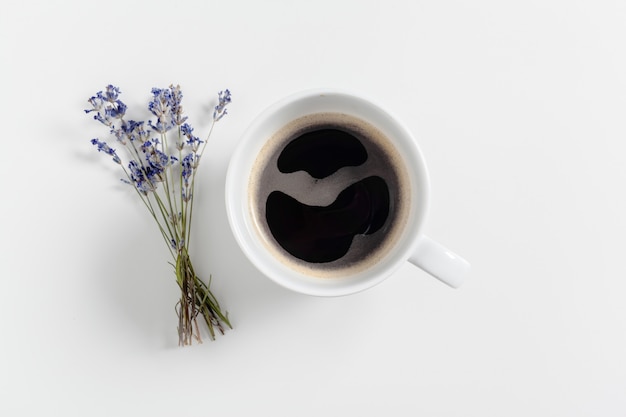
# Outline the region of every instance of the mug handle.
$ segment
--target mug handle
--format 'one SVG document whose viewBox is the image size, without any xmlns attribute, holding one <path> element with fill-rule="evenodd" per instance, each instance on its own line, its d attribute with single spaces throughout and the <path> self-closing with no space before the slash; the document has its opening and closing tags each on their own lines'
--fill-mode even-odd
<svg viewBox="0 0 626 417">
<path fill-rule="evenodd" d="M 414 251 L 408 261 L 419 267 L 436 278 L 453 288 L 458 288 L 464 281 L 470 270 L 470 266 L 469 262 L 446 248 L 426 235 L 421 235 Z"/>
</svg>

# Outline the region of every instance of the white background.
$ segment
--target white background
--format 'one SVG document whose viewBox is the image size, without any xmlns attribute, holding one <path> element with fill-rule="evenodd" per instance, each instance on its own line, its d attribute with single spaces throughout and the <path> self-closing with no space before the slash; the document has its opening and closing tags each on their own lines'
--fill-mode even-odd
<svg viewBox="0 0 626 417">
<path fill-rule="evenodd" d="M 626 416 L 626 164 L 626 3 L 618 0 L 430 1 L 129 1 L 4 1 L 0 14 L 1 119 L 3 136 L 0 158 L 2 245 L 0 304 L 0 414 L 68 416 L 253 416 Z M 332 299 L 311 298 L 286 291 L 260 275 L 239 250 L 227 224 L 222 192 L 228 160 L 242 132 L 260 111 L 285 95 L 311 87 L 337 87 L 362 92 L 396 115 L 415 132 L 431 172 L 432 204 L 425 231 L 472 262 L 472 276 L 463 288 L 454 291 L 409 264 L 381 285 L 355 296 Z M 217 91 L 229 87 L 234 95 L 230 113 L 216 128 L 201 168 L 193 254 L 197 270 L 213 277 L 213 286 L 235 327 L 224 336 L 189 348 L 178 348 L 174 307 L 178 294 L 162 240 L 138 200 L 121 182 L 118 168 L 89 144 L 91 137 L 107 138 L 104 128 L 83 113 L 87 98 L 110 82 L 120 87 L 130 112 L 142 112 L 152 86 L 182 85 L 185 108 L 198 133 L 207 128 Z"/>
</svg>

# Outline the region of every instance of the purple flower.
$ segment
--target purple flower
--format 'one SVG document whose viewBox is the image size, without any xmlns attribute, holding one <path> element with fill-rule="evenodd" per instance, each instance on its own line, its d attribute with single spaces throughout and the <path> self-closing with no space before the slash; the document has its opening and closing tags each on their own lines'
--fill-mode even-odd
<svg viewBox="0 0 626 417">
<path fill-rule="evenodd" d="M 213 117 L 214 121 L 219 121 L 223 116 L 227 114 L 226 106 L 231 102 L 231 92 L 227 89 L 219 92 L 219 101 L 217 106 L 215 106 Z"/>
<path fill-rule="evenodd" d="M 174 125 L 172 118 L 172 107 L 173 101 L 171 89 L 166 89 L 152 88 L 153 99 L 148 103 L 148 108 L 152 114 L 154 114 L 157 118 L 157 122 L 148 121 L 148 124 L 152 130 L 162 134 L 171 129 Z"/>
<path fill-rule="evenodd" d="M 107 119 L 121 119 L 125 114 L 127 107 L 122 101 L 116 99 L 116 101 L 105 107 L 105 115 Z"/>
<path fill-rule="evenodd" d="M 107 154 L 112 156 L 113 161 L 117 163 L 117 164 L 121 164 L 121 160 L 114 149 L 110 148 L 106 143 L 96 138 L 95 138 L 91 140 L 91 143 L 96 146 L 99 152 L 103 152 Z"/>
<path fill-rule="evenodd" d="M 88 113 L 94 111 L 100 111 L 104 102 L 102 98 L 102 92 L 98 92 L 96 96 L 93 96 L 87 100 L 92 105 L 92 109 L 84 109 L 85 113 Z"/>
<path fill-rule="evenodd" d="M 119 99 L 121 92 L 119 88 L 108 84 L 104 91 L 100 91 L 86 101 L 92 106 L 84 112 L 93 114 L 94 118 L 108 127 L 110 132 L 136 159 L 130 161 L 127 172 L 129 180 L 122 180 L 133 185 L 145 195 L 156 190 L 158 183 L 167 180 L 166 171 L 170 167 L 179 163 L 181 168 L 172 172 L 172 177 L 180 175 L 179 179 L 182 183 L 184 190 L 179 190 L 181 198 L 185 201 L 190 201 L 192 190 L 189 183 L 199 164 L 200 157 L 199 148 L 204 142 L 194 135 L 194 128 L 186 122 L 187 118 L 183 113 L 182 100 L 183 94 L 179 86 L 170 85 L 169 88 L 155 88 L 151 90 L 152 97 L 147 106 L 156 119 L 145 121 L 125 120 L 127 105 Z M 155 132 L 164 135 L 174 127 L 178 127 L 183 138 L 176 145 L 182 159 L 169 155 L 164 145 L 165 141 L 149 137 Z M 214 121 L 220 120 L 227 112 L 226 107 L 231 101 L 231 94 L 229 90 L 219 91 L 217 105 L 214 109 L 213 116 Z M 111 156 L 114 162 L 121 164 L 121 159 L 107 143 L 94 138 L 91 142 L 98 150 Z M 187 147 L 187 152 L 182 151 Z"/>
<path fill-rule="evenodd" d="M 148 109 L 158 118 L 162 117 L 169 114 L 171 107 L 171 93 L 169 89 L 165 89 L 153 88 L 152 91 L 153 98 L 148 104 Z"/>
<path fill-rule="evenodd" d="M 179 85 L 176 86 L 170 85 L 171 93 L 170 97 L 171 99 L 170 105 L 172 116 L 172 120 L 174 124 L 179 126 L 183 124 L 187 120 L 187 116 L 183 116 L 182 99 L 183 95 Z"/>
<path fill-rule="evenodd" d="M 88 99 L 88 102 L 92 105 L 92 109 L 86 109 L 85 113 L 95 112 L 94 119 L 97 120 L 107 126 L 112 127 L 114 119 L 121 119 L 125 114 L 127 107 L 122 101 L 118 99 L 120 92 L 119 88 L 109 85 L 108 85 L 105 92 L 100 91 L 94 96 Z"/>
<path fill-rule="evenodd" d="M 117 101 L 118 97 L 121 92 L 119 88 L 112 85 L 108 85 L 104 94 L 103 98 L 112 103 Z"/>
<path fill-rule="evenodd" d="M 141 165 L 136 160 L 131 160 L 128 166 L 129 172 L 129 176 L 133 184 L 137 189 L 139 191 L 145 195 L 155 190 L 156 186 L 152 182 L 146 173 Z"/>
<path fill-rule="evenodd" d="M 148 104 L 148 108 L 156 117 L 160 117 L 164 114 L 165 108 L 163 96 L 163 89 L 153 88 L 152 91 L 153 98 Z"/>
<path fill-rule="evenodd" d="M 182 169 L 181 173 L 185 187 L 189 186 L 189 181 L 194 171 L 198 167 L 199 161 L 199 157 L 195 153 L 191 153 L 182 158 L 181 165 Z"/>
<path fill-rule="evenodd" d="M 181 126 L 181 132 L 187 139 L 186 144 L 188 145 L 192 148 L 193 152 L 197 152 L 199 145 L 203 143 L 203 141 L 201 140 L 192 133 L 194 129 L 189 125 L 189 124 L 185 123 Z"/>
<path fill-rule="evenodd" d="M 148 126 L 154 131 L 160 134 L 163 134 L 170 130 L 173 126 L 169 123 L 165 123 L 160 120 L 159 120 L 154 124 L 150 119 L 148 122 Z"/>
<path fill-rule="evenodd" d="M 181 126 L 181 131 L 183 135 L 187 136 L 191 135 L 194 129 L 188 124 L 186 123 Z"/>
<path fill-rule="evenodd" d="M 100 91 L 94 96 L 93 96 L 87 100 L 93 107 L 90 109 L 84 109 L 85 113 L 96 112 L 93 118 L 102 122 L 104 119 L 101 115 L 104 105 L 105 101 L 103 97 L 102 91 Z"/>
<path fill-rule="evenodd" d="M 171 239 L 170 241 L 170 245 L 174 250 L 178 250 L 183 248 L 185 244 L 185 240 L 183 239 L 178 240 L 178 241 L 175 239 Z"/>
<path fill-rule="evenodd" d="M 127 122 L 122 120 L 121 130 L 128 139 L 132 141 L 136 141 L 140 143 L 143 143 L 147 141 L 149 137 L 149 133 L 144 127 L 144 121 L 138 121 L 130 120 Z"/>
<path fill-rule="evenodd" d="M 172 159 L 154 145 L 158 144 L 158 140 L 155 139 L 151 141 L 146 141 L 141 147 L 142 152 L 145 154 L 147 164 L 144 169 L 148 178 L 153 182 L 159 182 L 164 180 L 164 172 L 168 166 L 172 164 Z"/>
</svg>

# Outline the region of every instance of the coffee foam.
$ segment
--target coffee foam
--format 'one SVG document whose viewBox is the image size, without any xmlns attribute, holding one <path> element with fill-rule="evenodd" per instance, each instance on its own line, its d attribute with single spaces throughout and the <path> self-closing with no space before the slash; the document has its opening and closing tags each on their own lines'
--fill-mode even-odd
<svg viewBox="0 0 626 417">
<path fill-rule="evenodd" d="M 269 252 L 287 266 L 308 276 L 329 278 L 353 275 L 371 267 L 381 261 L 393 248 L 400 237 L 406 223 L 411 203 L 411 194 L 409 188 L 409 179 L 403 158 L 388 138 L 376 127 L 356 117 L 341 113 L 315 113 L 293 120 L 270 137 L 257 156 L 250 175 L 248 192 L 250 213 L 255 223 L 258 235 Z M 299 259 L 286 252 L 274 239 L 265 220 L 265 202 L 272 191 L 282 191 L 304 204 L 322 206 L 330 205 L 342 190 L 362 179 L 373 175 L 384 178 L 390 190 L 390 214 L 383 227 L 372 235 L 355 235 L 349 251 L 344 257 L 328 263 L 310 263 Z M 294 139 L 307 132 L 325 128 L 337 128 L 348 132 L 358 138 L 367 151 L 368 157 L 365 163 L 356 167 L 346 166 L 326 178 L 316 179 L 303 171 L 287 174 L 280 172 L 277 167 L 277 160 L 285 146 Z"/>
</svg>

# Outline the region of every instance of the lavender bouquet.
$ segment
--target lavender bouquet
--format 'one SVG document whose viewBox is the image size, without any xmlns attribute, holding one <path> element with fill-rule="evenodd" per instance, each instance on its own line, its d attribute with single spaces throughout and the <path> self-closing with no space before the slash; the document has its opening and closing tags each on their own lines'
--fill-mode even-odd
<svg viewBox="0 0 626 417">
<path fill-rule="evenodd" d="M 124 174 L 122 181 L 134 189 L 152 217 L 166 243 L 172 258 L 171 262 L 181 294 L 177 305 L 179 345 L 190 345 L 194 340 L 202 342 L 197 319 L 200 314 L 208 327 L 211 338 L 215 339 L 215 329 L 224 334 L 225 326 L 232 328 L 227 315 L 221 309 L 210 288 L 210 278 L 208 284 L 200 279 L 192 266 L 189 247 L 192 224 L 195 179 L 202 155 L 214 126 L 227 113 L 226 106 L 232 101 L 229 89 L 219 93 L 218 103 L 215 107 L 210 128 L 205 140 L 199 139 L 184 115 L 181 103 L 183 96 L 180 87 L 171 85 L 168 89 L 153 88 L 148 108 L 155 119 L 146 122 L 125 119 L 127 107 L 119 98 L 120 89 L 109 84 L 104 91 L 99 92 L 88 100 L 92 107 L 84 112 L 93 114 L 93 118 L 106 126 L 118 145 L 124 148 L 124 157 L 106 143 L 97 138 L 90 140 L 97 150 L 111 156 L 113 161 L 120 166 Z"/>
</svg>

